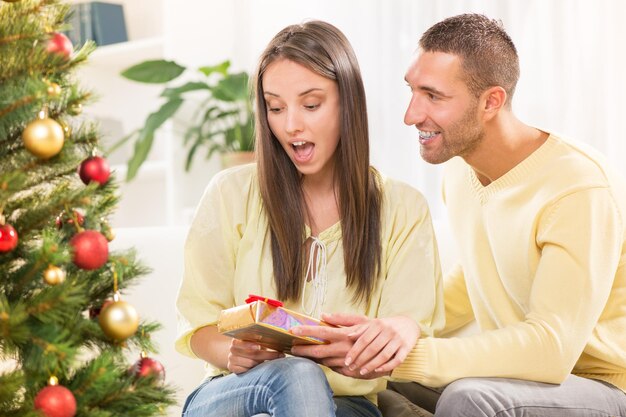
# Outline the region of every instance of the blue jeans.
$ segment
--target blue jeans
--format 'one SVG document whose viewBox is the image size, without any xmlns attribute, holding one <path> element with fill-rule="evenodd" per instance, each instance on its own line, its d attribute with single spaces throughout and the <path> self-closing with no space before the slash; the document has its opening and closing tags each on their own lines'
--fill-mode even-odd
<svg viewBox="0 0 626 417">
<path fill-rule="evenodd" d="M 363 397 L 333 397 L 332 391 L 321 368 L 315 362 L 302 358 L 289 357 L 265 362 L 244 373 L 237 375 L 233 374 L 209 380 L 201 385 L 188 397 L 183 408 L 183 417 L 246 417 L 265 413 L 277 417 L 313 417 L 328 416 L 351 417 L 381 417 L 380 413 L 375 405 Z"/>
</svg>

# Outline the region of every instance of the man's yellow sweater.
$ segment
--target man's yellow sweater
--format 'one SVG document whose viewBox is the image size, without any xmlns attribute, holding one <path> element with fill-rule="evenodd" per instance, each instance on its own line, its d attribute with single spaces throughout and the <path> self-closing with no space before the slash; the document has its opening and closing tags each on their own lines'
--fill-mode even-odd
<svg viewBox="0 0 626 417">
<path fill-rule="evenodd" d="M 460 158 L 449 161 L 444 182 L 444 196 L 460 256 L 460 262 L 447 277 L 445 285 L 446 331 L 452 331 L 476 318 L 481 333 L 472 336 L 447 338 L 427 337 L 420 339 L 406 361 L 393 372 L 392 377 L 412 380 L 428 386 L 442 386 L 462 377 L 507 377 L 559 384 L 571 373 L 608 382 L 626 391 L 626 256 L 625 247 L 626 183 L 607 168 L 599 155 L 551 135 L 544 145 L 506 174 L 487 186 L 482 185 L 471 168 Z"/>
</svg>

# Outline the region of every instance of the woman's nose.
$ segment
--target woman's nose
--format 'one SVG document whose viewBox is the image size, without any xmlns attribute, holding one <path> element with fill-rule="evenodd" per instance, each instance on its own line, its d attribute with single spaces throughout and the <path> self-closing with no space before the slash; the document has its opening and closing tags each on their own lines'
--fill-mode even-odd
<svg viewBox="0 0 626 417">
<path fill-rule="evenodd" d="M 285 128 L 286 132 L 290 134 L 294 134 L 303 130 L 301 114 L 296 110 L 288 110 L 286 116 L 285 124 Z"/>
</svg>

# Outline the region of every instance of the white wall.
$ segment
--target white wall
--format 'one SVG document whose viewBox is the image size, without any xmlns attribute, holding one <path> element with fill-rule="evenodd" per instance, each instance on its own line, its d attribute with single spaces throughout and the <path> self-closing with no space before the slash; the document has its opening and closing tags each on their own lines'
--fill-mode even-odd
<svg viewBox="0 0 626 417">
<path fill-rule="evenodd" d="M 592 144 L 607 154 L 617 166 L 626 167 L 622 160 L 626 155 L 626 136 L 621 128 L 621 119 L 626 113 L 626 104 L 622 98 L 626 93 L 626 50 L 621 43 L 626 37 L 626 3 L 618 0 L 501 0 L 497 1 L 475 0 L 317 0 L 313 2 L 300 0 L 236 0 L 228 2 L 212 0 L 190 0 L 183 2 L 165 1 L 166 55 L 192 66 L 198 66 L 230 58 L 238 69 L 253 70 L 258 56 L 272 36 L 286 25 L 313 18 L 327 20 L 340 28 L 352 43 L 360 61 L 368 96 L 373 163 L 385 173 L 411 183 L 425 193 L 437 218 L 443 213 L 439 195 L 440 167 L 429 166 L 420 160 L 415 130 L 402 124 L 402 119 L 409 96 L 403 77 L 420 35 L 432 24 L 448 16 L 464 12 L 480 12 L 501 19 L 519 49 L 522 72 L 514 103 L 517 114 L 527 122 Z M 208 179 L 206 170 L 186 179 L 191 182 L 204 183 Z M 190 201 L 197 197 L 184 196 Z"/>
<path fill-rule="evenodd" d="M 592 144 L 603 150 L 626 176 L 626 138 L 620 123 L 626 114 L 626 49 L 621 44 L 626 37 L 626 3 L 618 0 L 334 0 L 237 0 L 227 1 L 207 0 L 163 1 L 164 55 L 193 68 L 231 58 L 236 69 L 253 70 L 258 56 L 272 36 L 284 26 L 310 18 L 326 20 L 338 26 L 353 44 L 361 65 L 368 97 L 373 163 L 386 174 L 409 182 L 424 192 L 430 203 L 436 222 L 444 264 L 448 265 L 453 259 L 453 244 L 447 233 L 440 195 L 440 167 L 427 165 L 420 159 L 415 129 L 403 125 L 402 120 L 409 93 L 403 78 L 420 34 L 434 23 L 448 16 L 468 11 L 481 12 L 502 19 L 518 48 L 523 71 L 514 102 L 515 110 L 523 120 Z M 162 229 L 121 230 L 114 244 L 121 248 L 136 246 L 140 257 L 156 270 L 128 298 L 141 313 L 166 325 L 157 335 L 161 351 L 158 359 L 164 362 L 171 382 L 181 385 L 180 400 L 197 384 L 202 374 L 202 365 L 175 353 L 172 345 L 176 330 L 173 304 L 182 269 L 184 227 L 173 232 Z M 171 181 L 176 183 L 176 212 L 196 204 L 205 185 L 218 168 L 216 161 L 205 163 L 197 161 L 192 174 L 184 174 L 180 163 L 174 168 Z M 138 185 L 132 192 L 135 202 L 150 201 L 154 190 Z M 167 149 L 182 161 L 185 153 L 178 145 L 183 142 L 178 137 Z M 159 103 L 137 102 L 148 112 L 156 109 Z M 137 208 L 138 212 L 155 211 L 153 206 Z M 129 89 L 123 99 L 134 99 Z M 170 415 L 178 415 L 175 407 Z"/>
</svg>

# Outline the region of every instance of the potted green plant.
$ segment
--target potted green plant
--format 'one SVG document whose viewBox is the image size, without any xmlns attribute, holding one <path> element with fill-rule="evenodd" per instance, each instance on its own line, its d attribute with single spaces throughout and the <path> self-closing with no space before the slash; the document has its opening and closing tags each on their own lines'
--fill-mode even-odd
<svg viewBox="0 0 626 417">
<path fill-rule="evenodd" d="M 153 143 L 155 132 L 168 120 L 174 117 L 190 94 L 202 97 L 200 103 L 190 120 L 185 120 L 184 146 L 188 148 L 185 169 L 189 170 L 195 155 L 201 148 L 205 150 L 207 159 L 217 152 L 222 156 L 222 165 L 229 165 L 235 160 L 249 161 L 253 159 L 254 141 L 254 119 L 248 85 L 249 78 L 246 72 L 231 72 L 229 60 L 214 66 L 206 66 L 198 69 L 199 76 L 196 80 L 184 82 L 177 86 L 167 84 L 179 77 L 188 69 L 174 61 L 160 60 L 148 60 L 135 65 L 123 71 L 121 75 L 129 80 L 153 84 L 166 84 L 161 94 L 165 102 L 157 111 L 149 115 L 143 127 L 133 132 L 118 142 L 110 152 L 116 149 L 127 141 L 134 141 L 134 152 L 128 163 L 127 182 L 135 177 L 140 167 L 147 157 Z"/>
</svg>

